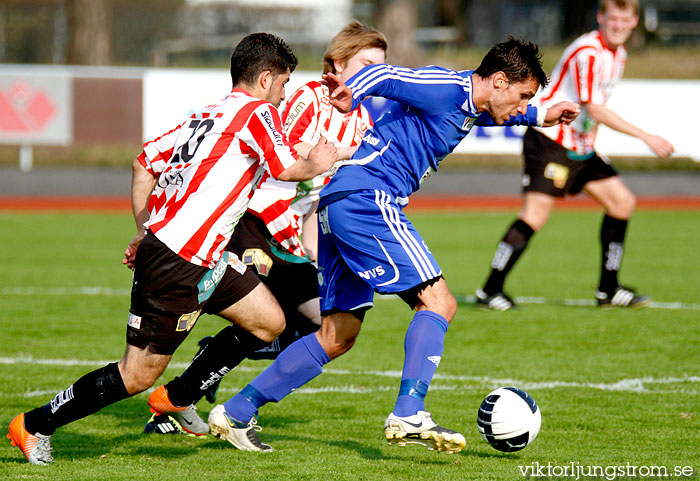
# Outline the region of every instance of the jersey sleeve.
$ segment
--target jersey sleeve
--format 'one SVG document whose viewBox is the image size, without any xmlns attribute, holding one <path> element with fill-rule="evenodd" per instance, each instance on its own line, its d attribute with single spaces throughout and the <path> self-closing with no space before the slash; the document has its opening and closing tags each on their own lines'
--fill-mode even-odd
<svg viewBox="0 0 700 481">
<path fill-rule="evenodd" d="M 275 178 L 297 161 L 298 155 L 289 142 L 283 132 L 281 120 L 277 109 L 269 103 L 263 103 L 254 110 L 249 120 L 248 125 L 252 138 L 250 147 L 255 150 L 264 162 L 266 170 Z"/>
<path fill-rule="evenodd" d="M 155 139 L 151 141 L 147 142 L 143 145 L 143 152 L 136 158 L 140 163 L 149 173 L 155 177 L 159 176 L 164 170 L 168 162 L 172 156 L 176 140 L 179 134 L 181 129 L 186 122 L 184 122 L 175 128 Z"/>
<path fill-rule="evenodd" d="M 295 145 L 300 142 L 305 142 L 313 145 L 318 128 L 318 121 L 320 104 L 316 89 L 312 88 L 312 85 L 307 84 L 298 89 L 292 96 L 286 106 L 281 119 L 284 126 L 284 130 L 291 145 Z M 320 84 L 316 83 L 320 87 Z"/>
<path fill-rule="evenodd" d="M 417 69 L 411 69 L 382 64 L 366 66 L 348 81 L 347 85 L 353 92 L 352 110 L 356 108 L 365 97 L 372 96 L 377 96 L 391 99 L 410 106 L 417 110 L 432 113 L 436 113 L 453 109 L 457 101 L 460 106 L 466 97 L 463 81 L 456 72 L 440 67 L 428 67 Z"/>
<path fill-rule="evenodd" d="M 504 122 L 503 126 L 513 126 L 517 125 L 532 126 L 538 126 L 538 107 L 528 104 L 526 114 L 519 114 L 515 116 L 511 116 L 508 120 Z M 482 126 L 498 126 L 487 112 L 483 112 L 475 121 L 475 125 Z"/>
<path fill-rule="evenodd" d="M 587 48 L 580 51 L 572 61 L 571 69 L 572 67 L 573 80 L 579 99 L 580 103 L 604 103 L 605 99 L 602 91 L 602 87 L 597 80 L 601 77 L 595 73 L 601 66 L 597 58 L 596 51 L 591 48 Z"/>
</svg>

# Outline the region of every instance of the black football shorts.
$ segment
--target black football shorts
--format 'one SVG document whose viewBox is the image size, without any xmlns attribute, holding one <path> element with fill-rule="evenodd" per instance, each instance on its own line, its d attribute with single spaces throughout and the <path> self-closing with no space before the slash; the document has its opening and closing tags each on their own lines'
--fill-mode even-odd
<svg viewBox="0 0 700 481">
<path fill-rule="evenodd" d="M 185 339 L 202 313 L 216 314 L 243 298 L 255 288 L 260 282 L 256 275 L 234 256 L 227 264 L 218 284 L 205 291 L 203 281 L 212 276 L 213 270 L 185 261 L 149 232 L 138 247 L 136 255 L 127 332 L 127 343 L 140 348 L 147 348 L 156 354 L 172 354 Z"/>
<path fill-rule="evenodd" d="M 318 289 L 318 276 L 316 267 L 306 258 L 300 258 L 289 253 L 272 237 L 263 221 L 247 211 L 239 221 L 226 249 L 234 253 L 257 274 L 260 280 L 268 287 L 280 304 L 285 313 L 296 311 L 297 306 L 319 296 Z"/>
<path fill-rule="evenodd" d="M 578 155 L 562 146 L 545 135 L 532 128 L 528 128 L 523 138 L 524 171 L 523 176 L 523 192 L 538 192 L 561 198 L 567 195 L 575 195 L 581 192 L 585 184 L 591 181 L 606 179 L 618 175 L 617 171 L 604 159 L 594 152 L 585 156 Z"/>
</svg>

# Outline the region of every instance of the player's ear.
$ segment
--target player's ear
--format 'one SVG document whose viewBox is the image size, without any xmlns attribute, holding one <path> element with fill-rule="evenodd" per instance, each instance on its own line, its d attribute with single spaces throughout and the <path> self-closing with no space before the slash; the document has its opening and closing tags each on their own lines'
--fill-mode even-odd
<svg viewBox="0 0 700 481">
<path fill-rule="evenodd" d="M 337 60 L 333 60 L 334 72 L 336 75 L 340 75 L 343 71 L 344 70 L 344 66 L 343 63 L 342 63 Z"/>
<path fill-rule="evenodd" d="M 508 86 L 508 79 L 505 73 L 501 71 L 500 71 L 493 73 L 493 80 L 492 80 L 494 89 L 495 88 L 500 89 L 504 88 Z"/>
<path fill-rule="evenodd" d="M 261 73 L 258 78 L 258 85 L 264 90 L 268 90 L 271 86 L 273 82 L 273 76 L 271 71 L 267 70 Z"/>
</svg>

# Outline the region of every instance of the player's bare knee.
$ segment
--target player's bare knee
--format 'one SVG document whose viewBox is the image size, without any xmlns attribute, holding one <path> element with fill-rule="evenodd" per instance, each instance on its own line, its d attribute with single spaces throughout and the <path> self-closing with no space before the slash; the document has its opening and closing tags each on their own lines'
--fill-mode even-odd
<svg viewBox="0 0 700 481">
<path fill-rule="evenodd" d="M 326 339 L 325 342 L 321 341 L 322 346 L 328 355 L 330 359 L 334 359 L 349 351 L 355 344 L 356 336 L 351 337 L 346 337 L 340 338 L 336 337 L 332 339 Z"/>
<path fill-rule="evenodd" d="M 161 371 L 146 367 L 142 367 L 141 369 L 129 369 L 121 372 L 123 383 L 129 395 L 134 395 L 144 391 L 154 385 L 155 382 L 160 375 Z"/>
<path fill-rule="evenodd" d="M 457 311 L 458 305 L 456 300 L 454 296 L 450 293 L 443 299 L 443 307 L 444 311 L 441 315 L 449 322 L 453 319 Z"/>
<path fill-rule="evenodd" d="M 283 332 L 286 326 L 286 320 L 284 314 L 281 309 L 278 309 L 269 314 L 267 322 L 254 331 L 250 331 L 258 338 L 266 342 L 272 342 Z"/>
<path fill-rule="evenodd" d="M 608 207 L 607 214 L 615 218 L 622 219 L 629 219 L 635 210 L 636 204 L 636 197 L 633 193 L 628 191 L 617 197 L 612 205 Z"/>
</svg>

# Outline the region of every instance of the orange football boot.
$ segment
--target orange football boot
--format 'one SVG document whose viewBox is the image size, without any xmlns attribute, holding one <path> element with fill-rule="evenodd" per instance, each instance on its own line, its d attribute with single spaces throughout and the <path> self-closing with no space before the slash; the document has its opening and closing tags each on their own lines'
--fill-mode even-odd
<svg viewBox="0 0 700 481">
<path fill-rule="evenodd" d="M 31 434 L 25 429 L 24 422 L 25 413 L 21 413 L 12 420 L 9 426 L 9 432 L 6 437 L 10 440 L 12 445 L 17 447 L 21 450 L 28 462 L 32 464 L 41 465 L 52 463 L 53 459 L 51 453 L 50 436 L 46 436 L 39 433 L 35 434 Z"/>
</svg>

